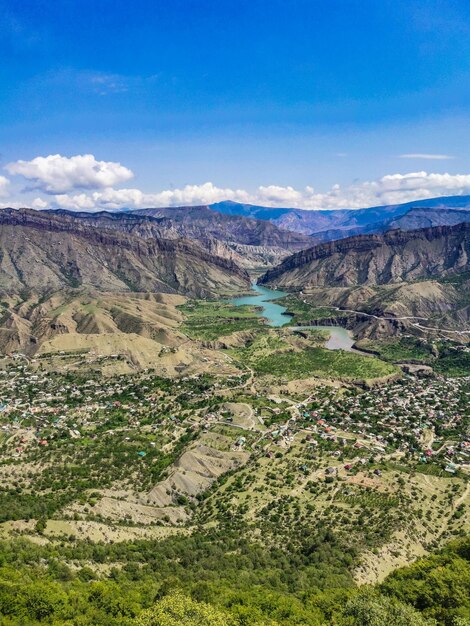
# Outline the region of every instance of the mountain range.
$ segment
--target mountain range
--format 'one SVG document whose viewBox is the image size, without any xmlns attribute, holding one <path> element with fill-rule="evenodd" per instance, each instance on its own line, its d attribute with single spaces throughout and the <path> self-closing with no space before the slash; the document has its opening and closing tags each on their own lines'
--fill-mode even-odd
<svg viewBox="0 0 470 626">
<path fill-rule="evenodd" d="M 382 234 L 360 235 L 332 242 L 323 243 L 290 256 L 279 265 L 266 273 L 260 279 L 261 283 L 296 289 L 302 289 L 309 286 L 347 287 L 354 285 L 379 285 L 446 275 L 470 270 L 470 222 L 464 222 L 451 226 L 440 226 L 408 231 L 392 230 Z"/>
<path fill-rule="evenodd" d="M 269 221 L 281 228 L 309 235 L 322 240 L 330 240 L 370 232 L 383 232 L 390 228 L 390 224 L 402 216 L 417 209 L 431 210 L 436 217 L 441 210 L 470 211 L 470 196 L 448 196 L 416 201 L 400 204 L 386 205 L 361 209 L 308 210 L 293 208 L 273 208 L 237 203 L 229 201 L 209 205 L 210 210 L 232 215 L 239 215 Z M 424 226 L 439 225 L 436 223 L 428 223 Z"/>
<path fill-rule="evenodd" d="M 212 256 L 223 257 L 246 269 L 266 269 L 278 263 L 291 253 L 312 246 L 312 240 L 309 236 L 282 229 L 269 222 L 235 215 L 226 215 L 213 211 L 206 206 L 194 207 L 158 208 L 113 213 L 104 211 L 98 213 L 74 212 L 63 210 L 47 211 L 52 214 L 68 216 L 92 227 L 104 227 L 129 233 L 147 239 L 151 238 L 170 240 L 184 239 L 190 240 Z"/>
<path fill-rule="evenodd" d="M 470 222 L 464 222 L 449 226 L 439 226 L 408 231 L 392 230 L 382 234 L 360 235 L 332 242 L 325 242 L 288 257 L 281 264 L 265 273 L 258 281 L 263 284 L 299 293 L 304 303 L 313 307 L 309 323 L 325 324 L 324 307 L 330 307 L 331 323 L 336 323 L 335 316 L 340 314 L 342 324 L 353 330 L 356 339 L 369 338 L 382 339 L 392 335 L 434 333 L 439 329 L 443 337 L 465 340 L 470 321 Z"/>
<path fill-rule="evenodd" d="M 207 206 L 145 209 L 133 211 L 88 213 L 61 210 L 43 211 L 5 209 L 0 212 L 0 235 L 2 243 L 0 270 L 0 289 L 7 294 L 31 291 L 43 293 L 67 287 L 89 287 L 105 291 L 140 291 L 174 293 L 201 297 L 246 290 L 251 282 L 247 270 L 265 274 L 262 280 L 301 288 L 313 283 L 319 285 L 383 284 L 441 272 L 446 263 L 454 263 L 449 257 L 453 243 L 445 249 L 437 245 L 453 232 L 467 233 L 466 228 L 456 228 L 470 218 L 470 196 L 432 199 L 423 207 L 418 202 L 357 210 L 311 211 L 295 209 L 272 209 L 228 202 Z M 454 232 L 432 228 L 455 225 Z M 465 266 L 463 256 L 457 262 Z"/>
<path fill-rule="evenodd" d="M 212 254 L 231 259 L 243 267 L 251 269 L 267 267 L 276 264 L 291 253 L 310 246 L 312 242 L 310 236 L 279 227 L 268 221 L 237 215 L 224 214 L 213 210 L 207 206 L 198 206 L 194 207 L 156 208 L 133 211 L 132 214 L 159 220 L 159 224 L 165 237 L 183 237 L 197 241 L 203 248 Z"/>
<path fill-rule="evenodd" d="M 159 237 L 153 223 L 141 218 L 105 214 L 76 216 L 66 212 L 42 212 L 26 209 L 5 209 L 0 212 L 0 291 L 8 295 L 32 292 L 42 294 L 64 288 L 95 288 L 101 291 L 139 291 L 173 293 L 202 297 L 248 289 L 250 282 L 248 274 L 231 260 L 210 254 L 191 240 Z"/>
<path fill-rule="evenodd" d="M 394 228 L 406 230 L 441 225 L 449 225 L 470 219 L 470 196 L 450 196 L 358 209 L 346 209 L 310 210 L 294 208 L 274 208 L 228 201 L 198 206 L 169 207 L 138 209 L 121 209 L 115 214 L 139 215 L 158 219 L 170 237 L 186 237 L 197 240 L 209 250 L 214 248 L 214 242 L 225 244 L 225 254 L 232 254 L 236 261 L 250 265 L 251 261 L 246 258 L 254 253 L 260 260 L 263 250 L 273 252 L 273 258 L 285 256 L 287 251 L 295 251 L 312 245 L 312 238 L 314 243 L 339 239 L 355 235 L 387 231 Z M 237 256 L 240 246 L 244 246 L 241 254 Z M 260 256 L 257 247 L 262 251 Z"/>
</svg>

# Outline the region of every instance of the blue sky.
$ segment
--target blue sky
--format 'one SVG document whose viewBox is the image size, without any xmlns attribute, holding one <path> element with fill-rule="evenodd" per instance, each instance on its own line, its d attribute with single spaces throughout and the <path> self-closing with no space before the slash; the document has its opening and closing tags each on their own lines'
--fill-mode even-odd
<svg viewBox="0 0 470 626">
<path fill-rule="evenodd" d="M 228 197 L 237 200 L 311 208 L 351 207 L 470 192 L 470 16 L 468 0 L 175 0 L 167 1 L 77 0 L 0 0 L 0 53 L 0 155 L 2 204 L 32 204 L 41 207 L 91 208 L 204 202 Z M 55 175 L 62 183 L 50 183 Z"/>
</svg>

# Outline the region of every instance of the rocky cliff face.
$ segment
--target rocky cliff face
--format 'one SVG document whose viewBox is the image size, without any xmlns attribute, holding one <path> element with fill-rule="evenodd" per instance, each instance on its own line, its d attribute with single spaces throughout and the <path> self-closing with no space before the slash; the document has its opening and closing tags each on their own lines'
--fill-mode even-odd
<svg viewBox="0 0 470 626">
<path fill-rule="evenodd" d="M 206 206 L 199 206 L 195 207 L 159 208 L 133 211 L 132 215 L 147 216 L 164 219 L 182 236 L 200 241 L 204 241 L 208 237 L 228 243 L 233 243 L 250 246 L 267 247 L 274 247 L 291 251 L 302 249 L 311 245 L 311 239 L 307 236 L 282 229 L 269 222 L 238 215 L 226 215 L 213 210 Z"/>
<path fill-rule="evenodd" d="M 90 226 L 117 230 L 130 233 L 146 239 L 187 239 L 196 243 L 208 253 L 233 261 L 238 265 L 248 269 L 273 267 L 294 251 L 310 247 L 313 242 L 311 238 L 279 229 L 270 223 L 238 216 L 230 216 L 219 214 L 205 207 L 184 207 L 171 209 L 148 209 L 123 213 L 73 213 L 65 211 L 56 211 L 52 213 L 73 217 Z"/>
<path fill-rule="evenodd" d="M 470 223 L 461 223 L 454 226 L 442 226 L 405 232 L 398 230 L 390 231 L 384 234 L 363 235 L 318 245 L 290 256 L 278 266 L 264 274 L 260 281 L 292 289 L 303 289 L 310 286 L 331 286 L 374 285 L 394 283 L 433 276 L 441 276 L 470 269 Z"/>
<path fill-rule="evenodd" d="M 127 232 L 110 226 L 112 220 L 105 218 L 96 220 L 93 224 L 67 213 L 39 212 L 26 209 L 19 210 L 5 209 L 0 212 L 0 290 L 7 294 L 26 292 L 42 293 L 67 287 L 92 287 L 101 291 L 141 291 L 173 293 L 202 297 L 245 289 L 249 286 L 249 275 L 230 260 L 208 254 L 194 243 L 179 239 L 165 239 L 155 236 L 145 239 L 136 233 L 137 229 Z"/>
</svg>

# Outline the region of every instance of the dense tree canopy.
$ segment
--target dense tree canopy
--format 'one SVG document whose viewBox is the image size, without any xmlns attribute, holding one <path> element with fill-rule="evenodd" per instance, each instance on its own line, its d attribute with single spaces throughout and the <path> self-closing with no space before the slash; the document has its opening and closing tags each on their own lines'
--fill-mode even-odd
<svg viewBox="0 0 470 626">
<path fill-rule="evenodd" d="M 217 538 L 195 536 L 159 542 L 143 541 L 124 544 L 95 545 L 88 542 L 42 547 L 21 539 L 0 543 L 0 626 L 30 626 L 44 624 L 75 626 L 223 626 L 431 626 L 470 626 L 470 540 L 462 540 L 391 574 L 380 586 L 359 589 L 331 572 L 339 568 L 331 538 L 323 537 L 323 545 L 310 544 L 317 563 L 310 566 L 293 554 L 270 552 L 227 536 L 224 550 L 218 548 Z M 311 575 L 310 568 L 323 570 L 322 577 Z M 292 579 L 295 583 L 292 589 L 286 582 Z"/>
</svg>

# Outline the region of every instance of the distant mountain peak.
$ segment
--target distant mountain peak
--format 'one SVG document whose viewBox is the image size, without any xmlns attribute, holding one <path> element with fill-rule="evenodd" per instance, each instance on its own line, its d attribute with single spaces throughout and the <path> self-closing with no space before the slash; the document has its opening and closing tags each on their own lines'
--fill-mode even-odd
<svg viewBox="0 0 470 626">
<path fill-rule="evenodd" d="M 265 207 L 228 201 L 216 203 L 209 206 L 211 210 L 232 215 L 236 214 L 263 220 L 267 220 L 281 228 L 311 236 L 326 241 L 342 238 L 361 233 L 383 232 L 390 228 L 389 223 L 415 208 L 437 212 L 437 208 L 463 212 L 470 211 L 470 196 L 447 196 L 409 202 L 401 204 L 385 205 L 359 209 L 344 209 L 310 210 L 294 208 L 277 208 Z M 455 223 L 455 216 L 448 223 Z M 406 227 L 404 222 L 401 227 Z"/>
</svg>

